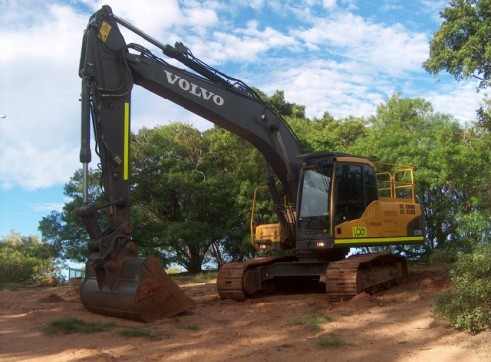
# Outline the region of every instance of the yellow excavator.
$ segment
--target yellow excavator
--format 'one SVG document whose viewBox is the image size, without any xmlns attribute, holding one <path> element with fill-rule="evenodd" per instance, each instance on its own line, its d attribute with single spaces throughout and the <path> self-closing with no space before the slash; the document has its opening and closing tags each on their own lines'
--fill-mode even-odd
<svg viewBox="0 0 491 362">
<path fill-rule="evenodd" d="M 139 258 L 137 246 L 131 236 L 132 228 L 130 217 L 130 112 L 132 87 L 138 85 L 224 128 L 249 142 L 262 153 L 270 169 L 266 179 L 278 223 L 253 226 L 253 244 L 260 250 L 290 250 L 289 256 L 258 258 L 222 266 L 216 279 L 219 297 L 241 300 L 271 289 L 277 282 L 298 283 L 303 280 L 324 282 L 330 300 L 346 299 L 364 291 L 399 282 L 407 271 L 406 258 L 388 253 L 381 253 L 347 256 L 351 248 L 389 245 L 422 244 L 425 232 L 421 207 L 415 202 L 413 169 L 409 167 L 383 169 L 377 168 L 373 159 L 335 152 L 304 153 L 293 131 L 274 109 L 243 82 L 212 68 L 197 58 L 182 44 L 164 45 L 126 21 L 114 15 L 109 6 L 104 6 L 90 18 L 84 34 L 79 71 L 82 82 L 81 111 L 82 116 L 80 160 L 83 166 L 83 203 L 78 210 L 90 237 L 85 279 L 81 288 L 81 299 L 86 308 L 97 313 L 146 321 L 172 316 L 192 308 L 194 304 L 162 269 L 159 260 L 154 257 Z M 105 202 L 95 204 L 88 202 L 88 166 L 91 161 L 91 124 L 94 131 L 95 148 L 99 158 Z M 166 56 L 181 63 L 186 69 L 173 66 L 141 45 L 126 43 L 120 30 L 120 25 L 147 41 Z M 99 225 L 98 213 L 104 210 L 107 215 L 106 227 Z"/>
</svg>

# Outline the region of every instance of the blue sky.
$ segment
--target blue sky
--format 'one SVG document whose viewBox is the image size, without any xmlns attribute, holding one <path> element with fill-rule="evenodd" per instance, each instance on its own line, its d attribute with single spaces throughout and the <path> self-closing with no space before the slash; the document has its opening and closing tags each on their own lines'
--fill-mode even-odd
<svg viewBox="0 0 491 362">
<path fill-rule="evenodd" d="M 0 119 L 0 238 L 14 229 L 24 235 L 38 234 L 38 222 L 52 210 L 60 210 L 64 202 L 63 186 L 80 166 L 78 161 L 80 118 L 78 65 L 82 34 L 90 15 L 106 3 L 110 4 L 115 14 L 129 21 L 163 43 L 183 42 L 202 60 L 222 71 L 270 94 L 277 90 L 284 90 L 287 101 L 305 105 L 308 118 L 319 117 L 326 111 L 337 117 L 373 115 L 377 106 L 397 91 L 408 97 L 422 97 L 433 103 L 435 110 L 453 115 L 463 123 L 473 121 L 483 95 L 476 93 L 476 83 L 472 81 L 458 83 L 447 75 L 435 78 L 424 71 L 420 65 L 428 57 L 428 42 L 440 25 L 439 12 L 447 5 L 447 1 L 432 0 L 229 0 L 116 0 L 110 1 L 0 0 L 0 45 L 0 113 L 8 116 Z M 202 130 L 211 127 L 210 123 L 141 89 L 133 91 L 132 118 L 132 131 L 174 121 L 187 122 Z M 125 33 L 127 42 L 136 42 L 153 48 L 133 35 Z"/>
</svg>

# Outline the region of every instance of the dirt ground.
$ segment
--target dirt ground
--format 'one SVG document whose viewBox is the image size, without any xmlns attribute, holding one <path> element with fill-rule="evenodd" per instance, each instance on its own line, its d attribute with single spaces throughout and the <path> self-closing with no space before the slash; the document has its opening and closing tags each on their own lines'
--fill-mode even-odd
<svg viewBox="0 0 491 362">
<path fill-rule="evenodd" d="M 337 303 L 327 303 L 325 295 L 312 292 L 298 294 L 282 293 L 260 297 L 242 302 L 220 300 L 213 282 L 180 285 L 196 303 L 196 308 L 182 315 L 148 324 L 98 315 L 86 311 L 80 302 L 77 287 L 69 286 L 0 292 L 0 361 L 288 361 L 491 361 L 491 332 L 481 333 L 475 336 L 456 331 L 443 322 L 431 317 L 432 296 L 448 287 L 448 282 L 443 273 L 431 269 L 411 268 L 407 281 L 391 290 L 372 295 L 362 294 L 349 301 Z M 52 320 L 74 317 L 87 322 L 114 323 L 113 327 L 106 331 L 92 334 L 68 334 L 46 335 L 45 328 Z M 308 325 L 308 319 L 314 316 L 326 316 L 318 328 Z M 124 329 L 145 332 L 143 337 L 126 337 L 120 333 Z"/>
</svg>

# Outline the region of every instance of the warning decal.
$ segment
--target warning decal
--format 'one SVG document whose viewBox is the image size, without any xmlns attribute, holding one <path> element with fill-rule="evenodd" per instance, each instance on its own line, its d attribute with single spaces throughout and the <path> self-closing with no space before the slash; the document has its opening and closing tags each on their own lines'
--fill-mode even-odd
<svg viewBox="0 0 491 362">
<path fill-rule="evenodd" d="M 99 31 L 98 37 L 104 42 L 106 42 L 107 39 L 112 28 L 112 26 L 106 22 L 104 20 Z"/>
</svg>

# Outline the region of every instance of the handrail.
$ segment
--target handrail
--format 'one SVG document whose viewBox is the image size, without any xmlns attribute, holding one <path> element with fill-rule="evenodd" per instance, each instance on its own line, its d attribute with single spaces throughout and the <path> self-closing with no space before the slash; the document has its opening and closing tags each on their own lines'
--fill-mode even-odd
<svg viewBox="0 0 491 362">
<path fill-rule="evenodd" d="M 399 195 L 397 190 L 409 190 L 411 197 L 410 197 L 413 202 L 415 201 L 414 181 L 413 168 L 405 168 L 407 169 L 396 170 L 394 173 L 394 195 L 397 199 L 401 196 L 405 199 L 404 195 Z M 397 175 L 401 175 L 401 178 L 409 177 L 409 181 L 404 181 L 404 179 L 398 181 Z"/>
<path fill-rule="evenodd" d="M 251 210 L 250 227 L 250 234 L 251 244 L 254 245 L 255 224 L 254 217 L 255 213 L 256 205 L 257 192 L 261 189 L 268 188 L 268 186 L 260 186 L 255 188 L 253 196 L 253 201 Z"/>
<path fill-rule="evenodd" d="M 391 167 L 401 167 L 395 170 L 381 172 L 376 174 L 379 188 L 379 196 L 394 199 L 410 199 L 413 203 L 415 202 L 414 177 L 414 167 L 410 166 L 382 163 L 376 163 L 379 164 L 388 165 Z M 385 193 L 385 195 L 381 194 Z"/>
</svg>

